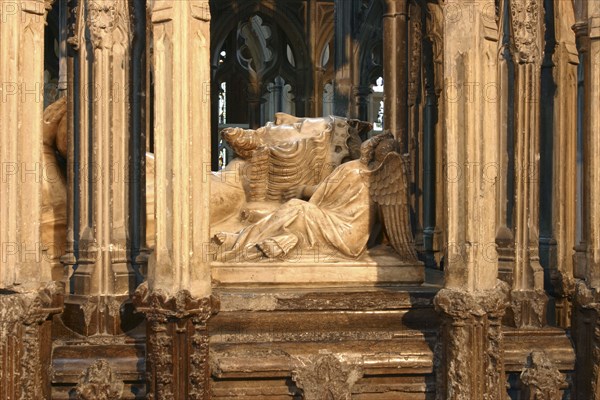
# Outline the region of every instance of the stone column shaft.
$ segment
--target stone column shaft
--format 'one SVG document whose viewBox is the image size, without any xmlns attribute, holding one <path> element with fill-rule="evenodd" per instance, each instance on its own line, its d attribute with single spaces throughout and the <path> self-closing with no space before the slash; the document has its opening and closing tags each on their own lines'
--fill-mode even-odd
<svg viewBox="0 0 600 400">
<path fill-rule="evenodd" d="M 543 326 L 545 322 L 545 307 L 546 297 L 543 291 L 543 270 L 539 261 L 539 202 L 540 116 L 540 83 L 542 56 L 544 45 L 544 9 L 542 0 L 509 0 L 511 44 L 515 65 L 515 96 L 514 105 L 515 121 L 514 144 L 514 181 L 515 193 L 514 216 L 514 257 L 512 298 L 509 316 L 510 322 L 518 327 L 531 326 Z"/>
<path fill-rule="evenodd" d="M 2 0 L 0 4 L 2 11 L 2 21 L 0 25 L 0 48 L 1 52 L 0 67 L 0 162 L 2 166 L 2 179 L 0 183 L 0 239 L 2 255 L 0 262 L 0 287 L 9 287 L 16 284 L 35 290 L 40 282 L 48 282 L 51 278 L 51 271 L 43 249 L 46 244 L 41 244 L 42 182 L 44 178 L 42 151 L 43 136 L 44 54 L 44 29 L 47 11 L 52 7 L 50 1 L 32 0 L 19 2 Z"/>
<path fill-rule="evenodd" d="M 559 0 L 554 0 L 554 19 L 556 43 L 553 61 L 554 65 L 554 79 L 557 89 L 554 99 L 553 166 L 553 175 L 556 181 L 553 188 L 552 227 L 553 237 L 556 243 L 556 255 L 552 260 L 550 276 L 557 305 L 556 317 L 558 325 L 567 328 L 570 324 L 569 316 L 571 307 L 569 299 L 573 295 L 574 259 L 574 248 L 576 244 L 576 230 L 577 210 L 576 206 L 577 178 L 576 160 L 577 152 L 577 91 L 578 81 L 577 72 L 579 62 L 575 34 L 572 29 L 575 22 L 574 10 L 572 4 Z"/>
<path fill-rule="evenodd" d="M 53 2 L 39 0 L 17 1 L 0 0 L 0 55 L 0 153 L 1 174 L 0 185 L 0 290 L 0 399 L 34 399 L 49 398 L 49 365 L 43 361 L 49 360 L 49 354 L 44 354 L 40 343 L 41 337 L 49 332 L 50 326 L 47 317 L 62 310 L 61 288 L 51 283 L 51 271 L 45 250 L 53 243 L 42 243 L 41 227 L 42 219 L 42 191 L 43 179 L 49 179 L 48 172 L 43 170 L 43 155 L 44 57 L 44 32 L 47 13 Z"/>
<path fill-rule="evenodd" d="M 598 366 L 600 362 L 600 188 L 600 161 L 598 157 L 600 150 L 600 81 L 600 2 L 579 0 L 574 3 L 577 22 L 573 27 L 577 35 L 577 46 L 583 63 L 584 77 L 584 87 L 583 146 L 584 150 L 583 183 L 584 187 L 583 218 L 583 240 L 586 245 L 586 257 L 585 264 L 578 275 L 581 280 L 577 284 L 573 320 L 574 331 L 573 335 L 577 354 L 576 398 L 600 399 L 600 370 Z"/>
<path fill-rule="evenodd" d="M 156 246 L 148 264 L 148 281 L 137 289 L 135 299 L 137 309 L 145 314 L 147 319 L 147 352 L 148 394 L 155 399 L 197 400 L 210 398 L 210 373 L 208 361 L 208 338 L 207 321 L 218 308 L 216 300 L 211 297 L 211 280 L 209 242 L 210 173 L 211 163 L 211 124 L 210 11 L 208 0 L 179 1 L 175 0 L 157 0 L 152 3 L 150 12 L 153 34 L 153 68 L 155 79 L 154 103 L 155 173 Z"/>
<path fill-rule="evenodd" d="M 447 240 L 446 259 L 447 263 L 446 286 L 470 291 L 494 288 L 497 276 L 497 258 L 495 252 L 495 216 L 496 202 L 497 154 L 495 150 L 497 143 L 496 131 L 498 122 L 496 104 L 485 97 L 484 84 L 496 82 L 497 73 L 498 31 L 493 1 L 477 3 L 472 15 L 474 19 L 467 25 L 448 17 L 444 18 L 444 79 L 446 91 L 444 95 L 444 117 L 446 130 L 445 141 L 445 187 L 447 202 Z M 462 6 L 463 1 L 453 0 L 446 4 L 447 12 Z"/>
<path fill-rule="evenodd" d="M 73 35 L 69 40 L 72 50 L 69 90 L 68 181 L 69 186 L 68 212 L 69 218 L 67 254 L 63 258 L 64 264 L 76 267 L 71 279 L 74 293 L 66 299 L 65 318 L 70 329 L 84 335 L 105 334 L 120 334 L 124 330 L 131 329 L 135 318 L 124 318 L 128 322 L 122 323 L 123 302 L 128 302 L 141 278 L 133 267 L 141 245 L 130 236 L 132 231 L 142 230 L 140 219 L 134 214 L 139 212 L 141 197 L 134 194 L 142 177 L 141 162 L 143 147 L 140 130 L 133 122 L 134 117 L 138 118 L 140 94 L 130 90 L 142 79 L 139 70 L 143 65 L 133 61 L 134 36 L 141 33 L 132 28 L 134 11 L 139 15 L 139 4 L 129 0 L 90 0 L 79 3 L 73 18 L 76 22 Z M 139 145 L 137 150 L 132 148 L 131 143 Z"/>
<path fill-rule="evenodd" d="M 442 318 L 440 344 L 437 350 L 437 391 L 439 398 L 455 400 L 480 399 L 506 399 L 501 322 L 507 302 L 507 290 L 504 284 L 497 284 L 498 264 L 495 245 L 496 221 L 498 114 L 497 104 L 486 97 L 486 85 L 496 83 L 498 70 L 498 48 L 499 32 L 494 1 L 476 2 L 449 0 L 443 4 L 444 92 L 443 100 L 445 135 L 444 145 L 447 241 L 445 254 L 446 264 L 445 288 L 438 293 L 435 299 L 435 305 Z M 469 9 L 460 17 L 455 11 Z"/>
<path fill-rule="evenodd" d="M 399 142 L 403 152 L 407 152 L 408 140 L 408 61 L 407 57 L 408 35 L 408 0 L 386 0 L 383 21 L 383 36 L 384 84 L 385 88 L 384 101 L 384 129 L 390 130 Z"/>
</svg>

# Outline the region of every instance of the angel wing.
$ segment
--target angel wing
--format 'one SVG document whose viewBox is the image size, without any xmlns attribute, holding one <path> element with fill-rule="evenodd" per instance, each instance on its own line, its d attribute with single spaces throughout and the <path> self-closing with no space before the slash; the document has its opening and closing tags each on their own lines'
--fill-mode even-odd
<svg viewBox="0 0 600 400">
<path fill-rule="evenodd" d="M 391 151 L 386 156 L 380 166 L 371 172 L 369 185 L 371 198 L 379 207 L 383 222 L 386 235 L 392 247 L 404 260 L 417 261 L 417 256 L 411 229 L 408 183 L 408 172 L 406 163 L 400 154 Z"/>
</svg>

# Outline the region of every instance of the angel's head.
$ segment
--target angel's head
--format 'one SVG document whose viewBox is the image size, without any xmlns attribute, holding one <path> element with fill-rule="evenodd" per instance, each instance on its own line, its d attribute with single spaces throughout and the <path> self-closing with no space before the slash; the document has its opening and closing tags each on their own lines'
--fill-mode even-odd
<svg viewBox="0 0 600 400">
<path fill-rule="evenodd" d="M 387 131 L 384 133 L 376 136 L 364 142 L 361 147 L 361 155 L 360 159 L 363 164 L 375 167 L 379 166 L 390 152 L 398 152 L 398 144 L 391 132 Z"/>
</svg>

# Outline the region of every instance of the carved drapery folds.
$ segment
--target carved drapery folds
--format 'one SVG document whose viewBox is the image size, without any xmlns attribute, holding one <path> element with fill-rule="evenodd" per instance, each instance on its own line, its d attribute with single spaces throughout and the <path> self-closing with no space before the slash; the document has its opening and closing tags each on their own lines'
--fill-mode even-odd
<svg viewBox="0 0 600 400">
<path fill-rule="evenodd" d="M 362 378 L 364 373 L 361 360 L 346 360 L 341 357 L 331 353 L 324 352 L 311 357 L 296 357 L 296 366 L 292 372 L 292 380 L 296 383 L 297 387 L 303 390 L 303 399 L 308 400 L 320 400 L 325 399 L 346 400 L 350 400 L 352 396 L 352 388 L 357 381 Z"/>
<path fill-rule="evenodd" d="M 145 313 L 147 320 L 147 369 L 150 399 L 181 399 L 202 400 L 210 398 L 209 384 L 210 372 L 208 363 L 209 347 L 209 338 L 207 328 L 207 322 L 210 317 L 218 312 L 219 306 L 218 300 L 211 296 L 199 299 L 195 298 L 185 289 L 171 296 L 162 291 L 149 291 L 147 284 L 142 284 L 135 293 L 135 303 L 138 311 Z"/>
<path fill-rule="evenodd" d="M 507 295 L 508 289 L 506 284 L 500 282 L 497 287 L 488 291 L 470 292 L 452 289 L 441 289 L 434 301 L 435 306 L 442 319 L 442 325 L 436 357 L 437 398 L 459 400 L 476 399 L 506 399 L 505 387 L 503 338 L 501 321 L 508 302 Z"/>
</svg>

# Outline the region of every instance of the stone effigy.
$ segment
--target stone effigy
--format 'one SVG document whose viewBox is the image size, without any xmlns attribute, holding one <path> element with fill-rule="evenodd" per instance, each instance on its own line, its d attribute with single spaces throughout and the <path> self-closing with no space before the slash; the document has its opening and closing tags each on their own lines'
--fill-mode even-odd
<svg viewBox="0 0 600 400">
<path fill-rule="evenodd" d="M 263 268 L 266 261 L 272 266 L 284 262 L 290 268 L 289 260 L 297 261 L 294 267 L 306 267 L 301 271 L 281 271 L 280 278 L 322 282 L 387 282 L 420 283 L 423 279 L 422 265 L 417 260 L 411 231 L 406 160 L 397 151 L 397 142 L 390 134 L 380 135 L 362 143 L 361 134 L 370 129 L 370 124 L 338 117 L 300 118 L 279 112 L 274 122 L 258 129 L 227 128 L 221 133 L 237 156 L 221 171 L 208 173 L 211 191 L 210 221 L 213 239 L 208 256 L 214 261 L 213 279 L 220 282 L 261 281 L 271 282 L 274 275 Z M 45 235 L 53 242 L 58 242 L 57 235 L 62 238 L 64 247 L 66 212 L 65 180 L 63 175 L 46 190 Z M 66 120 L 66 101 L 60 100 L 47 109 L 48 150 L 47 161 L 53 162 L 56 150 L 61 154 L 65 153 L 65 135 L 57 135 Z M 154 155 L 146 153 L 146 239 L 148 247 L 153 247 L 155 238 L 154 183 Z M 346 269 L 329 274 L 322 268 L 326 265 L 338 267 L 343 264 Z"/>
<path fill-rule="evenodd" d="M 387 238 L 394 249 L 404 260 L 416 261 L 409 219 L 408 189 L 405 163 L 401 155 L 397 153 L 397 141 L 389 134 L 374 137 L 361 146 L 361 159 L 341 164 L 318 185 L 302 185 L 297 193 L 308 200 L 295 199 L 289 200 L 265 217 L 236 233 L 218 233 L 213 240 L 225 250 L 221 255 L 221 259 L 242 258 L 251 259 L 263 257 L 272 258 L 286 258 L 295 250 L 313 250 L 319 246 L 340 258 L 356 259 L 365 253 L 377 212 L 381 215 Z M 293 187 L 283 191 L 288 193 Z"/>
</svg>

